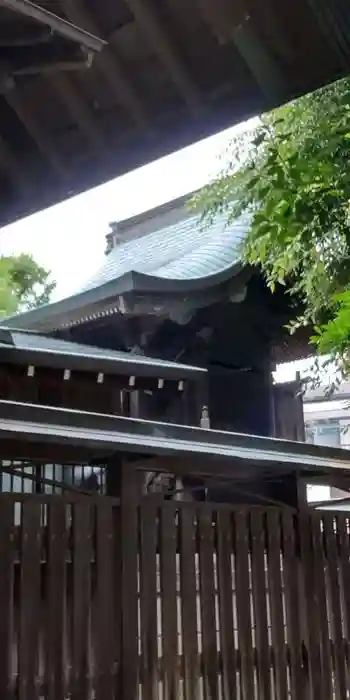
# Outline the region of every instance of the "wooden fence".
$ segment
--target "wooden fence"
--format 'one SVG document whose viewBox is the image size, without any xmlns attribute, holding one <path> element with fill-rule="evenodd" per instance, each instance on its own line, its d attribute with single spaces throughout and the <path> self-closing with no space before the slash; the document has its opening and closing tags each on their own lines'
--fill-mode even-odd
<svg viewBox="0 0 350 700">
<path fill-rule="evenodd" d="M 0 495 L 0 698 L 64 700 L 110 700 L 120 698 L 124 700 L 232 700 L 344 700 L 349 697 L 350 629 L 350 540 L 348 516 L 341 514 L 300 514 L 274 509 L 219 507 L 204 503 L 155 502 L 150 496 L 137 505 L 106 497 L 82 497 L 69 501 L 58 496 L 19 496 Z M 15 501 L 21 499 L 20 525 L 15 524 Z"/>
</svg>

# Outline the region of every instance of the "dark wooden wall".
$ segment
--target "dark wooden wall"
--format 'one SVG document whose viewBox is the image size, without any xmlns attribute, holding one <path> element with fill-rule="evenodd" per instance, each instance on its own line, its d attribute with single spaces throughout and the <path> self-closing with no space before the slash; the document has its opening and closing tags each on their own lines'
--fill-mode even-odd
<svg viewBox="0 0 350 700">
<path fill-rule="evenodd" d="M 299 380 L 283 384 L 275 385 L 273 389 L 273 415 L 275 427 L 274 435 L 280 438 L 298 441 L 305 441 L 305 432 L 303 408 L 303 402 L 301 390 L 301 384 Z"/>
<path fill-rule="evenodd" d="M 215 429 L 248 433 L 267 436 L 271 435 L 272 429 L 270 411 L 270 396 L 269 375 L 267 371 L 235 371 L 219 367 L 211 367 L 209 371 L 209 400 L 211 427 Z"/>
</svg>

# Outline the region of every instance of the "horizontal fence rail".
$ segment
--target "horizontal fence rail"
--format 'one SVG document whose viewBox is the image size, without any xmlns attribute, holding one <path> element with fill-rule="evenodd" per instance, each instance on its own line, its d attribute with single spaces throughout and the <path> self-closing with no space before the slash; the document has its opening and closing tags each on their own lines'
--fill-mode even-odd
<svg viewBox="0 0 350 700">
<path fill-rule="evenodd" d="M 253 700 L 345 700 L 349 695 L 350 621 L 350 532 L 348 515 L 338 513 L 294 513 L 273 508 L 239 508 L 202 503 L 159 502 L 148 496 L 137 503 L 100 496 L 85 498 L 5 494 L 0 495 L 0 698 L 76 700 L 179 700 Z"/>
<path fill-rule="evenodd" d="M 31 494 L 63 494 L 68 491 L 87 491 L 104 494 L 106 485 L 106 468 L 87 465 L 35 464 L 27 464 L 20 461 L 0 460 L 0 493 Z"/>
</svg>

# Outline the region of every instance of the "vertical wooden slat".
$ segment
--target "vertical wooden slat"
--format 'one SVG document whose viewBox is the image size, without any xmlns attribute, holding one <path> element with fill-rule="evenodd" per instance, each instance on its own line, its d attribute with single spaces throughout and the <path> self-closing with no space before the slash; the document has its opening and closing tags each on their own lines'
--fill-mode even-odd
<svg viewBox="0 0 350 700">
<path fill-rule="evenodd" d="M 96 700 L 113 700 L 114 694 L 114 682 L 113 671 L 114 659 L 113 636 L 114 604 L 121 602 L 114 599 L 113 564 L 113 518 L 111 500 L 103 498 L 96 508 L 96 602 L 95 640 L 94 638 L 96 666 Z"/>
<path fill-rule="evenodd" d="M 38 650 L 41 596 L 40 585 L 40 565 L 41 533 L 40 522 L 41 508 L 39 503 L 28 500 L 23 503 L 22 514 L 21 541 L 20 621 L 19 640 L 19 700 L 36 700 L 38 696 L 37 676 L 38 672 Z"/>
<path fill-rule="evenodd" d="M 338 575 L 339 564 L 337 548 L 336 534 L 334 530 L 335 521 L 333 514 L 329 513 L 323 517 L 327 557 L 328 563 L 328 571 L 330 586 L 331 610 L 331 621 L 334 655 L 334 672 L 335 696 L 336 700 L 342 700 L 347 697 L 347 678 L 343 640 L 342 626 L 341 599 Z"/>
<path fill-rule="evenodd" d="M 280 515 L 278 511 L 274 509 L 267 513 L 268 567 L 268 580 L 272 630 L 272 641 L 274 672 L 277 697 L 281 700 L 287 700 L 288 696 L 286 647 L 284 629 L 282 588 L 281 571 L 281 544 Z"/>
<path fill-rule="evenodd" d="M 175 521 L 176 511 L 166 502 L 162 505 L 161 514 L 161 533 L 160 538 L 161 548 L 160 555 L 161 577 L 162 615 L 162 634 L 164 679 L 164 700 L 178 700 L 179 694 L 178 649 L 177 599 L 176 585 L 177 577 L 176 559 L 177 543 L 177 530 Z"/>
<path fill-rule="evenodd" d="M 153 503 L 145 501 L 141 507 L 141 537 L 140 560 L 140 573 L 141 589 L 140 593 L 141 611 L 141 632 L 142 676 L 143 693 L 146 700 L 156 700 L 158 696 L 158 688 L 157 665 L 158 661 L 157 640 L 157 582 L 156 559 L 157 537 L 157 509 Z"/>
<path fill-rule="evenodd" d="M 346 631 L 345 635 L 346 637 L 347 653 L 350 658 L 350 575 L 350 545 L 349 534 L 347 530 L 347 518 L 343 515 L 338 517 L 338 535 L 339 539 L 340 561 L 342 584 L 343 599 L 344 615 L 344 619 Z"/>
<path fill-rule="evenodd" d="M 72 700 L 87 700 L 90 684 L 89 673 L 89 627 L 91 611 L 91 567 L 92 545 L 91 537 L 92 517 L 92 510 L 88 499 L 73 505 L 73 565 L 72 635 L 72 683 L 71 694 Z"/>
<path fill-rule="evenodd" d="M 217 515 L 217 535 L 218 569 L 219 607 L 220 643 L 221 649 L 222 662 L 223 684 L 222 682 L 224 700 L 235 700 L 236 696 L 236 653 L 234 639 L 233 614 L 233 587 L 231 563 L 231 556 L 233 549 L 231 523 L 229 511 L 219 511 Z"/>
<path fill-rule="evenodd" d="M 319 514 L 313 513 L 311 520 L 311 531 L 314 560 L 315 588 L 315 593 L 318 603 L 318 618 L 319 632 L 321 644 L 321 662 L 320 673 L 322 677 L 322 685 L 321 683 L 322 696 L 320 700 L 326 700 L 332 697 L 333 692 L 332 681 L 332 659 L 328 621 L 327 602 L 326 573 L 323 540 L 323 534 L 321 531 L 321 519 Z"/>
<path fill-rule="evenodd" d="M 204 684 L 204 696 L 205 700 L 215 700 L 218 696 L 218 661 L 216 630 L 215 599 L 214 576 L 214 556 L 213 521 L 212 514 L 208 509 L 199 511 L 199 548 L 200 594 L 202 641 L 202 652 Z"/>
<path fill-rule="evenodd" d="M 253 597 L 256 637 L 257 677 L 258 684 L 259 700 L 270 700 L 271 693 L 270 682 L 270 665 L 267 608 L 265 564 L 265 548 L 266 522 L 261 512 L 257 510 L 253 510 L 250 517 L 251 525 L 252 555 L 252 575 Z"/>
<path fill-rule="evenodd" d="M 13 518 L 14 503 L 7 499 L 0 502 L 0 530 L 1 534 L 0 541 L 0 618 L 1 622 L 0 627 L 0 698 L 10 697 L 11 687 L 12 646 L 13 642 L 12 634 L 13 630 L 13 615 L 14 611 L 13 600 L 14 570 L 13 572 L 14 549 Z"/>
<path fill-rule="evenodd" d="M 114 660 L 114 695 L 117 700 L 121 695 L 121 645 L 122 623 L 122 565 L 121 520 L 121 510 L 120 505 L 115 504 L 113 507 L 113 572 L 114 594 L 113 619 L 113 638 Z"/>
<path fill-rule="evenodd" d="M 240 681 L 242 696 L 242 700 L 250 700 L 254 695 L 254 663 L 252 641 L 252 624 L 250 602 L 249 579 L 249 542 L 247 522 L 247 513 L 244 511 L 235 511 L 234 516 L 235 560 L 236 597 L 238 628 L 238 647 L 240 658 L 240 666 L 241 676 Z"/>
<path fill-rule="evenodd" d="M 309 513 L 300 513 L 298 517 L 299 525 L 299 538 L 301 554 L 301 568 L 304 585 L 305 595 L 305 604 L 304 609 L 306 620 L 305 619 L 307 632 L 305 642 L 308 656 L 307 661 L 308 666 L 309 682 L 311 682 L 312 700 L 317 700 L 322 697 L 322 678 L 320 672 L 321 661 L 320 640 L 318 633 L 318 621 L 319 615 L 317 598 L 315 594 L 315 576 L 313 551 L 311 545 L 311 522 Z"/>
<path fill-rule="evenodd" d="M 295 526 L 293 513 L 289 510 L 285 510 L 282 515 L 283 543 L 283 558 L 284 574 L 287 628 L 287 639 L 290 661 L 291 700 L 299 700 L 303 698 L 304 678 L 300 622 L 301 616 L 298 572 L 300 564 L 300 560 L 297 555 Z"/>
<path fill-rule="evenodd" d="M 181 611 L 183 654 L 184 662 L 183 666 L 184 674 L 184 682 L 185 700 L 194 700 L 197 696 L 198 672 L 197 618 L 196 597 L 195 549 L 196 551 L 195 527 L 194 520 L 195 512 L 193 508 L 182 507 L 179 511 L 180 521 L 180 545 Z"/>
<path fill-rule="evenodd" d="M 46 653 L 45 666 L 45 680 L 48 700 L 56 700 L 60 697 L 65 697 L 64 668 L 64 629 L 65 607 L 66 573 L 67 550 L 66 505 L 64 501 L 54 500 L 48 506 L 47 543 L 46 585 L 47 595 L 45 649 Z"/>
<path fill-rule="evenodd" d="M 124 463 L 122 467 L 121 488 L 121 512 L 122 526 L 121 531 L 122 543 L 122 639 L 121 643 L 122 657 L 122 700 L 135 700 L 139 679 L 138 656 L 138 531 L 137 476 L 131 463 Z"/>
</svg>

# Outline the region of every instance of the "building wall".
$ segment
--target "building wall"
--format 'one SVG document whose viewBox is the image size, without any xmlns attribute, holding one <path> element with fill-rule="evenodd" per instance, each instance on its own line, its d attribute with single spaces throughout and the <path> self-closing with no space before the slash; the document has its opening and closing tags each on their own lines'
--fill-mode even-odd
<svg viewBox="0 0 350 700">
<path fill-rule="evenodd" d="M 304 412 L 306 441 L 318 445 L 325 445 L 350 449 L 350 401 L 336 398 L 333 400 L 329 399 L 322 402 L 308 403 L 304 403 Z M 337 489 L 326 486 L 308 486 L 308 501 L 316 501 L 331 500 L 348 496 L 348 494 Z M 342 509 L 350 509 L 350 504 L 348 505 L 342 505 Z"/>
</svg>

